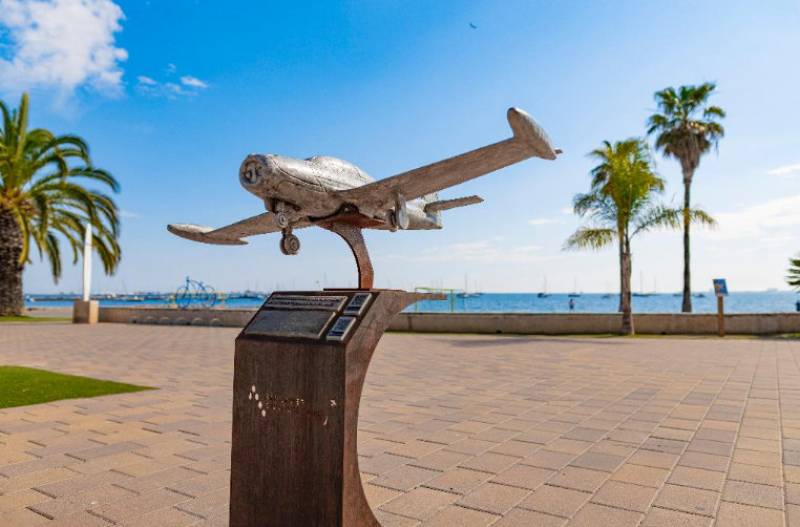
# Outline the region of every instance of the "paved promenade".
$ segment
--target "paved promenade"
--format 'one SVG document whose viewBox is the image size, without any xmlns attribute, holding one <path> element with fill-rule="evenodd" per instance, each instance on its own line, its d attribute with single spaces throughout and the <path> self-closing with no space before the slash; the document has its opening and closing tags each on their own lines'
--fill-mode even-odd
<svg viewBox="0 0 800 527">
<path fill-rule="evenodd" d="M 383 526 L 528 527 L 532 526 L 763 527 L 800 525 L 800 342 L 770 340 L 545 338 L 389 334 L 382 340 L 368 376 L 359 429 L 360 463 L 367 493 Z M 0 364 L 24 365 L 160 387 L 156 391 L 68 401 L 0 411 L 0 526 L 227 526 L 233 340 L 237 330 L 214 328 L 104 325 L 100 326 L 38 325 L 0 325 Z"/>
</svg>

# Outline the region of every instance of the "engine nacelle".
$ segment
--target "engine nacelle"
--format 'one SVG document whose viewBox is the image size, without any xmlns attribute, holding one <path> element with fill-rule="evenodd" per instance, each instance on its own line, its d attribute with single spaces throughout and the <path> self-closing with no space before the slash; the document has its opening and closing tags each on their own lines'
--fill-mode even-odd
<svg viewBox="0 0 800 527">
<path fill-rule="evenodd" d="M 393 229 L 399 229 L 403 230 L 408 229 L 410 221 L 406 201 L 403 197 L 398 195 L 395 200 L 395 205 L 394 209 L 390 214 L 390 221 Z"/>
</svg>

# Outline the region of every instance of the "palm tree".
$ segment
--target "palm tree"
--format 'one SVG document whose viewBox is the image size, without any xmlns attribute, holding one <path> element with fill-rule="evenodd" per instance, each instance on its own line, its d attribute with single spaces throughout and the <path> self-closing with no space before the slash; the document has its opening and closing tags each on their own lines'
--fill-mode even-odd
<svg viewBox="0 0 800 527">
<path fill-rule="evenodd" d="M 702 156 L 710 150 L 712 146 L 716 148 L 720 139 L 724 136 L 724 129 L 718 121 L 725 117 L 725 111 L 719 107 L 706 104 L 716 87 L 715 83 L 705 83 L 698 86 L 682 86 L 677 89 L 670 87 L 655 93 L 655 99 L 661 113 L 653 114 L 648 120 L 648 134 L 656 134 L 655 145 L 657 150 L 661 150 L 665 156 L 677 159 L 681 165 L 684 186 L 683 221 L 683 237 L 684 259 L 682 312 L 692 312 L 691 292 L 690 249 L 691 204 L 690 195 L 693 178 Z"/>
<path fill-rule="evenodd" d="M 634 334 L 634 327 L 631 306 L 631 286 L 632 264 L 631 239 L 640 233 L 659 226 L 678 228 L 682 210 L 669 208 L 656 202 L 657 196 L 664 192 L 664 181 L 654 173 L 648 145 L 641 139 L 634 138 L 612 144 L 606 140 L 600 148 L 591 152 L 590 156 L 600 163 L 591 170 L 591 189 L 587 194 L 576 194 L 573 202 L 575 213 L 589 219 L 589 224 L 581 227 L 567 239 L 565 249 L 599 249 L 617 242 L 619 255 L 620 291 L 619 309 L 622 314 L 621 334 Z M 714 221 L 701 211 L 691 211 L 696 219 L 709 222 Z"/>
<path fill-rule="evenodd" d="M 29 99 L 24 93 L 18 109 L 11 111 L 1 100 L 2 127 L 0 131 L 0 315 L 19 315 L 23 309 L 22 275 L 24 265 L 30 261 L 31 246 L 35 247 L 41 259 L 47 257 L 54 280 L 58 281 L 62 270 L 60 240 L 65 239 L 72 250 L 74 264 L 78 260 L 87 223 L 93 228 L 93 246 L 99 255 L 106 273 L 113 273 L 120 259 L 121 252 L 118 243 L 118 213 L 114 202 L 107 194 L 82 186 L 81 181 L 91 181 L 118 191 L 118 183 L 109 173 L 92 166 L 86 141 L 74 135 L 57 136 L 46 129 L 28 129 Z"/>
<path fill-rule="evenodd" d="M 794 288 L 800 290 L 800 255 L 796 256 L 797 257 L 790 258 L 790 266 L 786 280 L 789 285 Z"/>
</svg>

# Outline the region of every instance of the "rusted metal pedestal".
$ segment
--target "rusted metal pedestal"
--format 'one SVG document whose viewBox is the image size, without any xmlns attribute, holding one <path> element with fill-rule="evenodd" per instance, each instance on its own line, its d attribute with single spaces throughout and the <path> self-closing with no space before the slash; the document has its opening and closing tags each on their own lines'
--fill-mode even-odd
<svg viewBox="0 0 800 527">
<path fill-rule="evenodd" d="M 379 527 L 366 500 L 359 475 L 356 438 L 359 404 L 364 380 L 375 347 L 394 316 L 407 306 L 427 295 L 389 290 L 328 290 L 314 293 L 274 293 L 236 339 L 234 371 L 230 527 Z"/>
</svg>

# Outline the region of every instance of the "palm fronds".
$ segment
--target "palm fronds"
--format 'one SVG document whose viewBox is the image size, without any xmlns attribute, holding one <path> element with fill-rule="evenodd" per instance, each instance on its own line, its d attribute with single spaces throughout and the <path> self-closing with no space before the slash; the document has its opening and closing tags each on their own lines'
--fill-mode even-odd
<svg viewBox="0 0 800 527">
<path fill-rule="evenodd" d="M 700 157 L 712 148 L 716 148 L 720 139 L 725 135 L 724 127 L 718 122 L 726 116 L 725 111 L 720 107 L 707 105 L 708 100 L 716 88 L 715 83 L 706 83 L 696 86 L 682 86 L 677 90 L 672 87 L 656 92 L 654 96 L 660 113 L 656 113 L 650 116 L 647 122 L 647 135 L 655 135 L 655 147 L 669 157 L 678 159 L 681 163 L 685 173 L 692 173 L 699 165 Z"/>
<path fill-rule="evenodd" d="M 13 110 L 0 101 L 2 124 L 0 131 L 0 212 L 10 213 L 15 219 L 21 233 L 23 245 L 19 264 L 23 265 L 30 261 L 31 248 L 35 248 L 39 257 L 48 259 L 53 277 L 57 281 L 62 272 L 61 243 L 65 241 L 71 250 L 74 263 L 78 260 L 87 223 L 92 226 L 95 250 L 99 255 L 106 273 L 114 273 L 122 254 L 117 239 L 119 232 L 118 208 L 114 200 L 99 189 L 106 188 L 118 193 L 120 185 L 109 172 L 92 166 L 86 141 L 75 135 L 56 135 L 45 129 L 28 129 L 29 97 L 24 93 L 17 109 Z"/>
<path fill-rule="evenodd" d="M 800 255 L 796 256 L 797 257 L 790 258 L 790 265 L 786 279 L 787 284 L 796 289 L 800 291 Z"/>
</svg>

